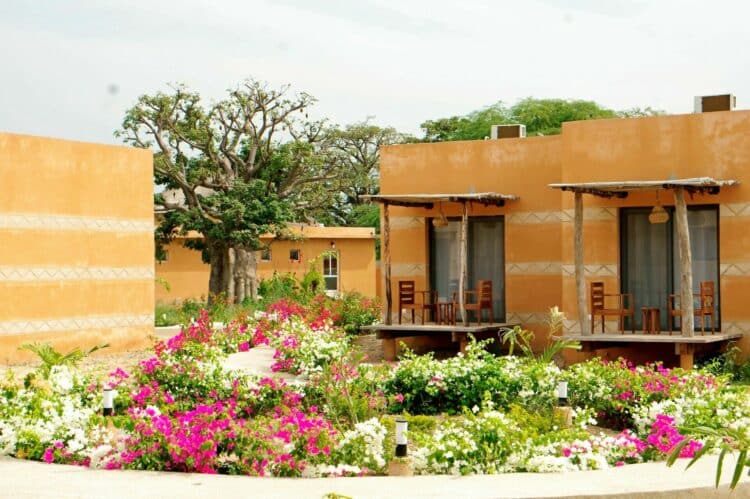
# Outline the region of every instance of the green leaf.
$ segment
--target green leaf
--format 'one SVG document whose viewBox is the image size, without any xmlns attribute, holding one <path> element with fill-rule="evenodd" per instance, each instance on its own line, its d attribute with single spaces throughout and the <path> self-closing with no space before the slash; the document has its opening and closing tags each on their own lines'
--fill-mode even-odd
<svg viewBox="0 0 750 499">
<path fill-rule="evenodd" d="M 685 446 L 689 444 L 690 440 L 688 439 L 684 439 L 672 450 L 668 458 L 667 463 L 668 466 L 672 466 L 678 458 L 680 453 Z"/>
<path fill-rule="evenodd" d="M 728 450 L 725 446 L 720 453 L 717 465 L 717 471 L 715 483 L 715 487 L 718 488 L 719 486 L 722 472 L 723 464 L 724 459 L 728 451 Z"/>
<path fill-rule="evenodd" d="M 695 453 L 693 458 L 691 460 L 686 467 L 686 471 L 688 469 L 713 447 L 713 446 L 709 444 L 705 444 L 702 448 Z"/>
<path fill-rule="evenodd" d="M 739 482 L 746 462 L 747 456 L 747 450 L 742 450 L 739 455 L 735 468 L 730 488 L 734 490 Z"/>
</svg>

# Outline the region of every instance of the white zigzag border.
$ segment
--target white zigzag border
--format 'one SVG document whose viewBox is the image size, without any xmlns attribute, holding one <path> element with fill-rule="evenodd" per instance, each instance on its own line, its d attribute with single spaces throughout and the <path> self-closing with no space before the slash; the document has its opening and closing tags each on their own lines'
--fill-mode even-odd
<svg viewBox="0 0 750 499">
<path fill-rule="evenodd" d="M 147 267 L 0 267 L 0 282 L 28 282 L 51 281 L 68 281 L 91 280 L 101 281 L 106 280 L 140 280 L 153 279 L 155 274 L 154 269 Z"/>
<path fill-rule="evenodd" d="M 154 317 L 151 313 L 141 315 L 123 315 L 101 316 L 76 317 L 53 319 L 0 321 L 0 336 L 12 336 L 47 332 L 62 331 L 100 329 L 139 326 L 153 326 Z"/>
<path fill-rule="evenodd" d="M 124 219 L 100 217 L 36 214 L 25 214 L 5 213 L 0 215 L 0 229 L 37 229 L 69 231 L 122 232 L 131 232 L 135 233 L 148 232 L 153 232 L 154 228 L 153 221 L 140 219 Z"/>
</svg>

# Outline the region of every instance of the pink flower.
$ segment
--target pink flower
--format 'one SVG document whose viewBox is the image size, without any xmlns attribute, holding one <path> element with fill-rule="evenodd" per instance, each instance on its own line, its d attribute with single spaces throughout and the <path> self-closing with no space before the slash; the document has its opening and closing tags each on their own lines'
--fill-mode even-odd
<svg viewBox="0 0 750 499">
<path fill-rule="evenodd" d="M 403 403 L 405 397 L 404 396 L 402 393 L 397 393 L 394 398 L 399 403 Z"/>
<path fill-rule="evenodd" d="M 244 352 L 249 351 L 250 347 L 250 346 L 249 342 L 243 342 L 238 345 L 238 351 L 240 352 Z"/>
<path fill-rule="evenodd" d="M 48 464 L 53 462 L 54 460 L 54 450 L 52 447 L 48 447 L 45 451 L 43 455 L 43 458 L 44 462 L 48 463 Z"/>
</svg>

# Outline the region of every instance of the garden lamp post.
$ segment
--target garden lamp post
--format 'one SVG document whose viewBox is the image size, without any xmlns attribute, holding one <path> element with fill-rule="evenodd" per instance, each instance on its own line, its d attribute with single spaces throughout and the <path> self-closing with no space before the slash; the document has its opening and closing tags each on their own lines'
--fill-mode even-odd
<svg viewBox="0 0 750 499">
<path fill-rule="evenodd" d="M 407 457 L 407 434 L 408 422 L 402 418 L 398 418 L 395 423 L 396 435 L 396 444 L 395 457 Z"/>
<path fill-rule="evenodd" d="M 113 389 L 110 387 L 105 387 L 103 391 L 103 416 L 112 416 L 114 411 L 113 408 Z"/>
</svg>

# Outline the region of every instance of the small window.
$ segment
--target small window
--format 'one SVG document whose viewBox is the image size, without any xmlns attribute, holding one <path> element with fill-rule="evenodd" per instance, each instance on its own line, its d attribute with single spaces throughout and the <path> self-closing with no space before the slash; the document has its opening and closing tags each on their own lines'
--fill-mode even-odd
<svg viewBox="0 0 750 499">
<path fill-rule="evenodd" d="M 271 260 L 271 252 L 270 248 L 266 248 L 261 251 L 261 261 L 270 262 Z"/>
<path fill-rule="evenodd" d="M 290 262 L 300 262 L 301 260 L 301 251 L 298 249 L 291 249 L 289 253 L 289 256 Z"/>
</svg>

